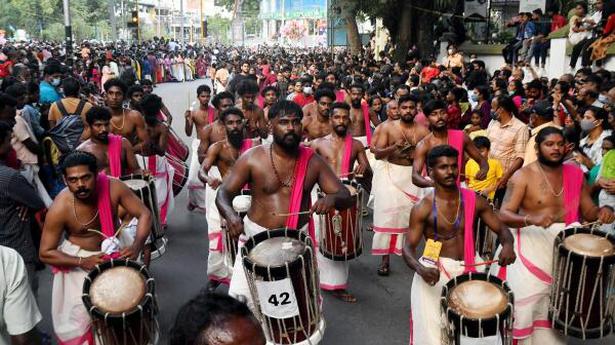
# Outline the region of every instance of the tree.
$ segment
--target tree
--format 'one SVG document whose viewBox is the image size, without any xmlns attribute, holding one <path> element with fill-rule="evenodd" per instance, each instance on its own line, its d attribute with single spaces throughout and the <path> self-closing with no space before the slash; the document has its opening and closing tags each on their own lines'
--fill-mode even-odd
<svg viewBox="0 0 615 345">
<path fill-rule="evenodd" d="M 341 16 L 344 21 L 346 25 L 347 35 L 348 44 L 352 54 L 359 54 L 362 46 L 357 23 L 357 16 L 361 7 L 361 2 L 354 0 L 343 0 L 340 4 Z"/>
</svg>

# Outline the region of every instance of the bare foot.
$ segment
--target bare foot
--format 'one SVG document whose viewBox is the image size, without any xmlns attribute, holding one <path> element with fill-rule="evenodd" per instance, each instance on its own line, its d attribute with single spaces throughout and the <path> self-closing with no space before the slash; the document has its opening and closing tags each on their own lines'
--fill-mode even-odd
<svg viewBox="0 0 615 345">
<path fill-rule="evenodd" d="M 332 291 L 332 296 L 345 302 L 350 303 L 356 303 L 357 301 L 356 297 L 351 294 L 346 290 L 334 290 L 336 291 Z"/>
</svg>

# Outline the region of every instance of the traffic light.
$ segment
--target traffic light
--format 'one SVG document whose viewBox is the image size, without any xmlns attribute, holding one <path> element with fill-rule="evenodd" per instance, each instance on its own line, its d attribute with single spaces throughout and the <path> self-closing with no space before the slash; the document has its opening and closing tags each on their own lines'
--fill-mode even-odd
<svg viewBox="0 0 615 345">
<path fill-rule="evenodd" d="M 139 23 L 139 19 L 138 12 L 137 10 L 133 10 L 132 12 L 131 10 L 131 19 L 128 23 L 128 27 L 138 27 Z"/>
</svg>

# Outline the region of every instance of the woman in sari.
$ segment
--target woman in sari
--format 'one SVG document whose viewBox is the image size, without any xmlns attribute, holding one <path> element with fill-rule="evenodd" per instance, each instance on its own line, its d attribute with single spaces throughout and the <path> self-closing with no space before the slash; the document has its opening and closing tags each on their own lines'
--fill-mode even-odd
<svg viewBox="0 0 615 345">
<path fill-rule="evenodd" d="M 186 81 L 190 81 L 194 80 L 194 70 L 193 61 L 190 57 L 188 54 L 184 59 L 183 64 L 185 72 L 185 79 Z"/>
<path fill-rule="evenodd" d="M 174 75 L 172 69 L 173 71 L 173 54 L 169 54 L 171 55 L 166 55 L 164 60 L 165 70 L 165 81 L 175 81 Z"/>
<path fill-rule="evenodd" d="M 596 40 L 587 50 L 591 50 L 591 61 L 594 62 L 601 67 L 603 59 L 606 57 L 608 48 L 615 42 L 615 0 L 611 0 L 604 3 L 603 18 L 604 28 L 601 37 Z"/>
<path fill-rule="evenodd" d="M 198 78 L 202 78 L 206 76 L 207 66 L 203 55 L 201 54 L 197 57 L 196 62 L 196 73 L 198 77 Z"/>
</svg>

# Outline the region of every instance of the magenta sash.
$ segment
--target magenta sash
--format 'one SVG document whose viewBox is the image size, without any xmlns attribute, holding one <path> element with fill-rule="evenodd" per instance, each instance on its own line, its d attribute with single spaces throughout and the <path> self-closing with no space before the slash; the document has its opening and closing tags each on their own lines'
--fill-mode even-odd
<svg viewBox="0 0 615 345">
<path fill-rule="evenodd" d="M 208 124 L 212 124 L 215 120 L 215 110 L 212 106 L 208 107 Z"/>
<path fill-rule="evenodd" d="M 579 212 L 580 200 L 584 177 L 581 169 L 572 164 L 563 164 L 563 199 L 565 210 L 564 220 L 567 225 L 579 221 Z"/>
<path fill-rule="evenodd" d="M 350 166 L 352 151 L 353 139 L 351 135 L 347 135 L 345 139 L 345 144 L 341 165 L 341 172 L 340 172 L 342 177 L 348 176 L 350 172 Z"/>
<path fill-rule="evenodd" d="M 335 91 L 336 98 L 336 102 L 345 102 L 345 95 L 344 91 L 340 90 L 336 90 L 338 91 Z"/>
<path fill-rule="evenodd" d="M 361 107 L 363 113 L 365 129 L 367 140 L 367 145 L 371 145 L 372 134 L 371 129 L 369 113 L 369 107 L 367 103 L 363 103 L 362 102 Z"/>
<path fill-rule="evenodd" d="M 115 225 L 113 213 L 111 208 L 110 185 L 109 177 L 102 172 L 97 175 L 97 203 L 101 228 L 101 232 L 104 234 L 105 238 L 113 237 L 115 234 Z"/>
<path fill-rule="evenodd" d="M 241 146 L 240 150 L 240 154 L 242 154 L 251 148 L 252 148 L 253 144 L 253 140 L 250 138 L 248 139 L 244 139 Z"/>
<path fill-rule="evenodd" d="M 464 170 L 463 162 L 464 152 L 464 132 L 460 130 L 448 130 L 448 144 L 454 148 L 458 151 L 458 171 L 457 184 L 460 185 L 460 178 L 461 174 Z"/>
<path fill-rule="evenodd" d="M 474 265 L 475 261 L 475 247 L 473 233 L 473 228 L 475 211 L 476 201 L 476 195 L 474 191 L 464 188 L 460 189 L 464 204 L 464 260 L 465 268 L 464 273 L 472 272 L 476 272 L 476 269 Z"/>
<path fill-rule="evenodd" d="M 121 177 L 122 171 L 121 163 L 122 143 L 122 136 L 112 134 L 108 134 L 108 154 L 109 168 L 110 176 L 117 178 Z"/>
<path fill-rule="evenodd" d="M 299 147 L 299 154 L 293 175 L 294 177 L 294 182 L 291 188 L 291 194 L 288 211 L 291 215 L 287 217 L 285 225 L 288 228 L 297 229 L 298 225 L 299 217 L 297 213 L 301 211 L 301 207 L 303 194 L 304 184 L 308 165 L 311 158 L 315 151 L 301 145 Z"/>
</svg>

